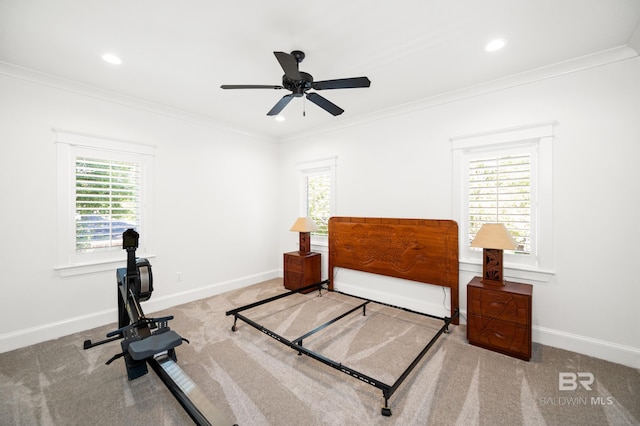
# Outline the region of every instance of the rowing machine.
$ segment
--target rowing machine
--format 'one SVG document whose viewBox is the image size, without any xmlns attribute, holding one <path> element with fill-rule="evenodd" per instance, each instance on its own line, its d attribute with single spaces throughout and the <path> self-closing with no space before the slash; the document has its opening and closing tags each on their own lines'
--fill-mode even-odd
<svg viewBox="0 0 640 426">
<path fill-rule="evenodd" d="M 225 424 L 229 425 L 233 424 L 216 407 L 211 404 L 198 387 L 178 366 L 175 348 L 185 342 L 190 343 L 168 327 L 168 322 L 174 317 L 147 318 L 139 303 L 149 299 L 153 291 L 153 277 L 149 260 L 135 257 L 135 252 L 138 247 L 139 235 L 135 230 L 129 229 L 123 233 L 123 247 L 127 252 L 127 267 L 117 269 L 116 273 L 118 296 L 118 329 L 107 333 L 106 339 L 95 342 L 84 340 L 84 350 L 120 339 L 122 351 L 108 360 L 107 365 L 119 358 L 124 358 L 128 379 L 133 380 L 148 373 L 147 365 L 152 368 L 197 425 Z"/>
</svg>

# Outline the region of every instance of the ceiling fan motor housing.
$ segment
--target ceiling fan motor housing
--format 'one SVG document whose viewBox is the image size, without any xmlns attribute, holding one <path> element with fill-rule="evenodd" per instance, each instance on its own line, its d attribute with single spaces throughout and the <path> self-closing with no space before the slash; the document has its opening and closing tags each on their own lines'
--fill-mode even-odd
<svg viewBox="0 0 640 426">
<path fill-rule="evenodd" d="M 301 79 L 299 80 L 295 80 L 291 79 L 285 75 L 283 75 L 282 80 L 282 84 L 284 88 L 291 91 L 295 97 L 299 97 L 303 96 L 305 91 L 311 88 L 313 81 L 313 77 L 309 74 L 305 72 L 299 72 Z"/>
</svg>

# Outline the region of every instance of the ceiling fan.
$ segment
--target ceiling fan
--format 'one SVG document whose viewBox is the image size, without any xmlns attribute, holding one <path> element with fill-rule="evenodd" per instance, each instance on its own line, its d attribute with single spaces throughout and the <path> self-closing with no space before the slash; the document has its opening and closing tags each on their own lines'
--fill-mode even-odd
<svg viewBox="0 0 640 426">
<path fill-rule="evenodd" d="M 305 72 L 299 71 L 299 64 L 306 57 L 303 51 L 294 50 L 290 54 L 283 52 L 273 52 L 285 73 L 282 78 L 282 85 L 222 85 L 221 89 L 286 89 L 293 92 L 282 97 L 276 104 L 267 114 L 269 116 L 274 116 L 279 114 L 288 104 L 295 97 L 299 97 L 306 96 L 307 99 L 325 110 L 335 116 L 342 114 L 344 110 L 320 95 L 314 92 L 308 92 L 309 89 L 321 90 L 369 87 L 371 82 L 367 77 L 362 77 L 338 79 L 319 81 L 314 81 L 312 76 Z"/>
</svg>

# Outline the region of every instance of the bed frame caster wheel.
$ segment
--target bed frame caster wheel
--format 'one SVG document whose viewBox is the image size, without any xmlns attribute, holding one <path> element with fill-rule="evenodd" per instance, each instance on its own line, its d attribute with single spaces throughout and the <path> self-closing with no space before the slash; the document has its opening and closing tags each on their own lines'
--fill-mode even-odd
<svg viewBox="0 0 640 426">
<path fill-rule="evenodd" d="M 392 415 L 391 409 L 388 407 L 382 407 L 381 412 L 382 415 L 388 417 Z"/>
<path fill-rule="evenodd" d="M 232 331 L 235 332 L 237 331 L 237 328 L 234 324 L 231 328 Z"/>
</svg>

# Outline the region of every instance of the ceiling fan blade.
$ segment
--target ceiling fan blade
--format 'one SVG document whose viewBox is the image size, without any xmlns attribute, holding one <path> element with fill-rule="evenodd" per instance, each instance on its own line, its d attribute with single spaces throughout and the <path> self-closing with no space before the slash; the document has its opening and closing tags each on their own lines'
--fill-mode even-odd
<svg viewBox="0 0 640 426">
<path fill-rule="evenodd" d="M 358 77 L 354 78 L 349 78 L 319 81 L 313 83 L 311 88 L 318 90 L 338 89 L 351 88 L 359 88 L 370 87 L 371 81 L 366 77 Z"/>
<path fill-rule="evenodd" d="M 269 116 L 274 116 L 279 114 L 288 104 L 294 96 L 291 94 L 283 96 L 278 103 L 266 114 Z"/>
<path fill-rule="evenodd" d="M 290 54 L 283 52 L 273 52 L 288 78 L 295 81 L 300 80 L 301 78 L 298 68 L 298 63 L 294 56 Z"/>
<path fill-rule="evenodd" d="M 283 89 L 283 86 L 275 85 L 221 85 L 220 87 L 223 89 Z"/>
<path fill-rule="evenodd" d="M 345 111 L 325 98 L 316 93 L 308 93 L 306 96 L 308 100 L 312 102 L 325 110 L 331 114 L 335 116 L 342 114 Z"/>
</svg>

